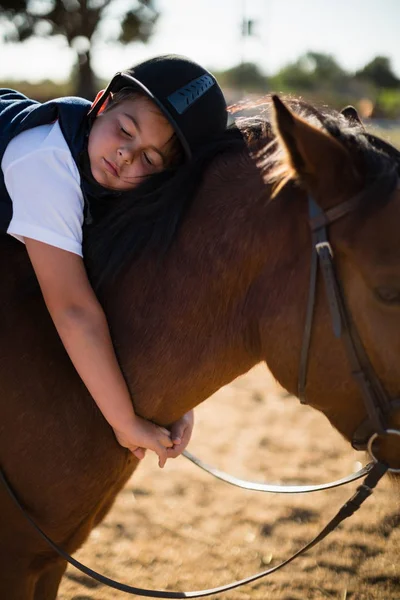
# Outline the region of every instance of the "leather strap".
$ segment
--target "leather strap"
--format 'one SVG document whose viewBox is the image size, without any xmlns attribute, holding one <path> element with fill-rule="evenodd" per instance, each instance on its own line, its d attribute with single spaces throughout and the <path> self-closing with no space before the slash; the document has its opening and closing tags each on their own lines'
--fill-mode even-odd
<svg viewBox="0 0 400 600">
<path fill-rule="evenodd" d="M 388 198 L 398 184 L 398 165 L 393 165 L 390 171 L 377 179 L 365 189 L 348 200 L 345 201 L 324 211 L 321 211 L 310 219 L 310 226 L 312 231 L 325 227 L 340 219 L 358 208 L 361 202 L 366 203 L 370 199 L 375 199 L 377 196 L 381 198 Z"/>
<path fill-rule="evenodd" d="M 76 560 L 51 540 L 22 507 L 16 495 L 9 484 L 2 470 L 0 468 L 0 478 L 5 486 L 14 502 L 22 512 L 24 516 L 41 537 L 48 543 L 57 554 L 80 571 L 98 582 L 114 589 L 138 596 L 147 597 L 173 599 L 200 598 L 234 589 L 243 585 L 248 584 L 272 574 L 303 554 L 321 541 L 330 533 L 345 519 L 352 515 L 371 494 L 375 486 L 387 471 L 387 466 L 377 462 L 371 469 L 363 483 L 357 489 L 356 493 L 345 503 L 334 517 L 315 538 L 286 560 L 271 568 L 251 576 L 229 584 L 209 589 L 185 592 L 175 591 L 153 590 L 131 586 L 116 581 L 98 573 Z"/>
<path fill-rule="evenodd" d="M 308 493 L 330 489 L 338 487 L 359 479 L 367 475 L 372 470 L 374 463 L 369 463 L 364 467 L 356 472 L 349 475 L 338 480 L 323 484 L 307 485 L 281 485 L 251 481 L 240 479 L 216 468 L 207 464 L 186 450 L 182 453 L 187 459 L 206 472 L 212 475 L 216 478 L 239 488 L 255 491 L 270 493 L 291 494 L 304 493 Z"/>
<path fill-rule="evenodd" d="M 372 431 L 381 435 L 385 434 L 387 423 L 387 417 L 392 408 L 392 403 L 371 364 L 346 304 L 345 297 L 334 266 L 333 251 L 329 241 L 326 225 L 355 209 L 359 204 L 361 199 L 376 193 L 378 182 L 384 197 L 394 191 L 398 183 L 397 168 L 393 167 L 391 171 L 372 185 L 363 193 L 325 212 L 319 206 L 312 197 L 309 197 L 309 217 L 312 234 L 312 251 L 309 292 L 302 346 L 299 365 L 298 388 L 298 394 L 301 402 L 306 404 L 306 385 L 316 293 L 316 288 L 319 262 L 325 285 L 326 296 L 329 307 L 334 335 L 342 338 L 345 345 L 353 376 L 360 388 L 370 423 Z M 362 443 L 358 427 L 351 442 L 358 449 L 365 448 L 369 438 Z"/>
</svg>

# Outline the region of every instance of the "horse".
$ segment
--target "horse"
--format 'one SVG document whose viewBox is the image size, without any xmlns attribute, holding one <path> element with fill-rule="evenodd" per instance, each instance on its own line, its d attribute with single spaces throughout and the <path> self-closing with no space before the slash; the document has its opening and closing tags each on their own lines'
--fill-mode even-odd
<svg viewBox="0 0 400 600">
<path fill-rule="evenodd" d="M 85 236 L 88 268 L 105 310 L 118 357 L 138 414 L 166 426 L 259 362 L 265 361 L 272 374 L 289 393 L 296 394 L 310 274 L 311 238 L 307 202 L 310 194 L 326 212 L 370 189 L 376 190 L 330 226 L 330 242 L 346 303 L 372 367 L 392 399 L 400 396 L 400 237 L 400 188 L 386 190 L 385 180 L 400 169 L 400 154 L 392 147 L 368 135 L 352 110 L 341 114 L 294 100 L 265 100 L 265 113 L 258 118 L 243 119 L 216 144 L 212 153 L 204 153 L 195 164 L 185 166 L 153 203 L 154 211 L 146 210 L 152 196 L 144 197 L 143 204 L 130 212 L 116 206 Z M 120 447 L 74 369 L 51 322 L 23 245 L 5 235 L 0 239 L 1 317 L 0 368 L 0 465 L 27 512 L 55 542 L 72 554 L 83 544 L 93 528 L 101 522 L 139 462 L 128 451 Z M 361 390 L 354 379 L 344 345 L 332 330 L 327 297 L 320 277 L 317 285 L 305 390 L 308 403 L 325 415 L 348 441 L 366 416 Z M 0 485 L 0 597 L 9 600 L 55 600 L 66 565 L 26 522 L 4 487 Z M 394 435 L 379 441 L 379 453 L 392 467 L 400 467 L 400 451 Z M 400 410 L 396 407 L 388 417 L 388 427 L 400 427 Z M 185 185 L 190 192 L 183 202 Z"/>
</svg>

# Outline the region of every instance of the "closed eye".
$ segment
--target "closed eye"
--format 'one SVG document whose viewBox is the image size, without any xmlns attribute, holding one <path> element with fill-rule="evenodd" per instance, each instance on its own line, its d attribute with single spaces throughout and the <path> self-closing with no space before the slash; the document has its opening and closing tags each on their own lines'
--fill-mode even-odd
<svg viewBox="0 0 400 600">
<path fill-rule="evenodd" d="M 143 157 L 145 161 L 149 166 L 153 166 L 153 162 L 150 159 L 148 155 L 144 152 L 143 153 Z"/>
<path fill-rule="evenodd" d="M 387 286 L 379 286 L 374 289 L 375 295 L 379 301 L 384 303 L 388 305 L 393 305 L 400 304 L 400 289 L 398 288 Z"/>
<path fill-rule="evenodd" d="M 122 127 L 120 127 L 121 132 L 127 136 L 131 138 L 132 136 L 129 132 Z"/>
</svg>

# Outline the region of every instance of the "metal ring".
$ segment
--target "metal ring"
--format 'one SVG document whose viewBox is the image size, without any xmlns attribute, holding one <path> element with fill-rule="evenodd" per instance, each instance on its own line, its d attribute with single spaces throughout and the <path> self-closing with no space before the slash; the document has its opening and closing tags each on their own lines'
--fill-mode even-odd
<svg viewBox="0 0 400 600">
<path fill-rule="evenodd" d="M 375 463 L 377 464 L 378 460 L 374 455 L 372 447 L 375 440 L 382 435 L 396 435 L 400 437 L 400 432 L 399 430 L 391 429 L 387 429 L 384 434 L 382 434 L 374 433 L 370 438 L 367 445 L 367 450 L 370 456 Z M 400 473 L 400 468 L 396 468 L 388 467 L 388 472 L 396 473 Z"/>
</svg>

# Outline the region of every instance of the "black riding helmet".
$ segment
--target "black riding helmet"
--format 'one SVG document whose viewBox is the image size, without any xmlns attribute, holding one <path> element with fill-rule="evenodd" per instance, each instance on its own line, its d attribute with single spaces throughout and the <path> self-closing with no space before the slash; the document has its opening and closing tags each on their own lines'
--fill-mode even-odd
<svg viewBox="0 0 400 600">
<path fill-rule="evenodd" d="M 109 84 L 100 100 L 94 105 L 89 113 L 92 118 L 96 115 L 110 93 L 115 93 L 125 88 L 135 88 L 153 101 L 168 120 L 172 126 L 183 147 L 186 157 L 190 159 L 197 147 L 224 131 L 227 125 L 227 107 L 222 91 L 213 75 L 198 64 L 185 57 L 177 55 L 163 55 L 143 62 L 125 71 L 117 73 Z"/>
</svg>

